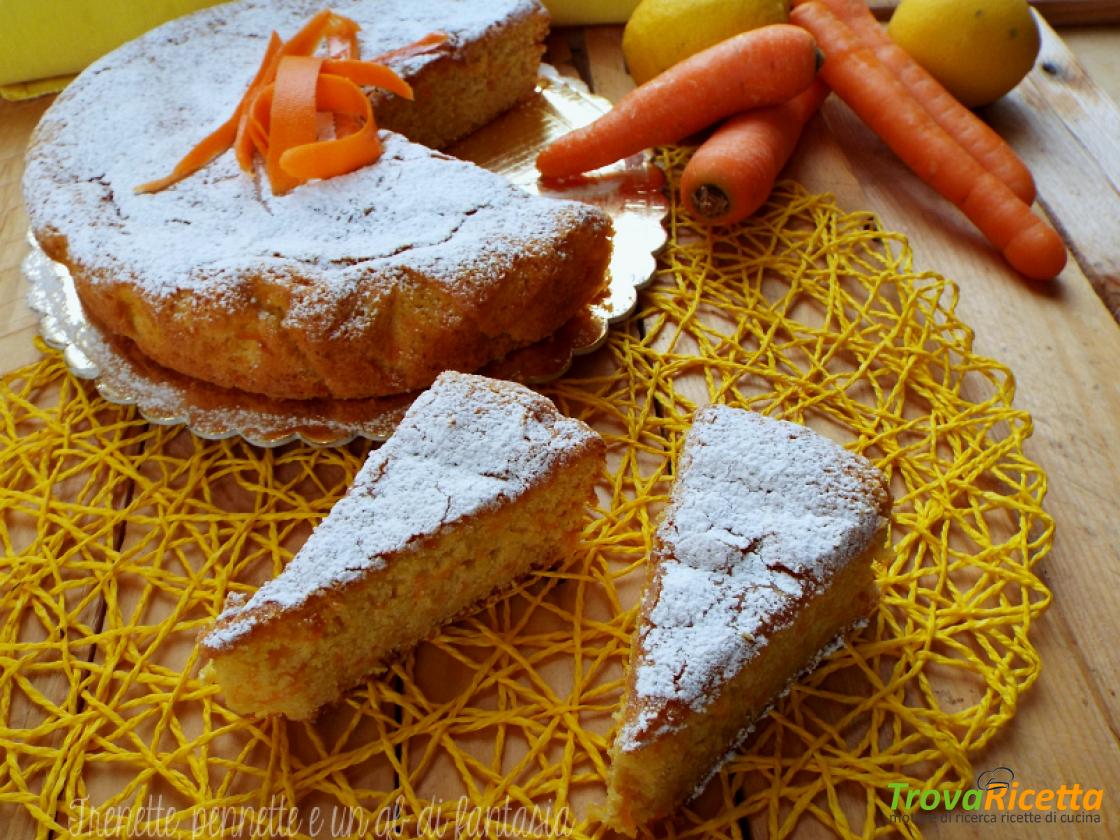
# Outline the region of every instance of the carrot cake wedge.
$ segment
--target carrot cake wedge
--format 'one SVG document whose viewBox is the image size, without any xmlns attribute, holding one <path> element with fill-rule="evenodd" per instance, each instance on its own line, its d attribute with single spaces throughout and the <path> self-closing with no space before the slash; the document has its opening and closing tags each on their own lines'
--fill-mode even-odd
<svg viewBox="0 0 1120 840">
<path fill-rule="evenodd" d="M 668 815 L 707 781 L 776 697 L 841 634 L 868 616 L 878 602 L 873 561 L 886 548 L 885 532 L 891 501 L 883 475 L 863 458 L 801 426 L 730 407 L 709 407 L 698 412 L 681 456 L 677 481 L 656 535 L 611 765 L 608 795 L 609 820 L 627 834 L 649 820 Z"/>
<path fill-rule="evenodd" d="M 379 667 L 391 655 L 411 648 L 434 630 L 533 568 L 550 566 L 571 553 L 577 543 L 604 459 L 604 441 L 582 422 L 562 416 L 550 401 L 521 385 L 447 371 L 413 405 L 390 440 L 370 455 L 347 494 L 339 501 L 284 570 L 245 601 L 230 600 L 201 645 L 211 661 L 207 674 L 219 683 L 227 706 L 247 715 L 279 713 L 293 719 L 307 719 Z"/>
</svg>

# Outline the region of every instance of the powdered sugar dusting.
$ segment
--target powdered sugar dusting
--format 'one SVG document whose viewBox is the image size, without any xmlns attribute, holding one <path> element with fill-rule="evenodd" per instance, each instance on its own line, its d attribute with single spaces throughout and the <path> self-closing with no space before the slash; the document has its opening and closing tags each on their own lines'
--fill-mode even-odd
<svg viewBox="0 0 1120 840">
<path fill-rule="evenodd" d="M 886 494 L 877 470 L 864 459 L 803 427 L 722 405 L 698 411 L 686 442 L 670 506 L 658 531 L 654 562 L 660 564 L 647 597 L 655 599 L 639 638 L 639 653 L 634 672 L 637 713 L 618 736 L 621 748 L 629 751 L 673 725 L 661 714 L 670 701 L 701 711 L 710 700 L 712 687 L 730 679 L 762 648 L 768 635 L 791 624 L 796 602 L 819 591 L 845 563 L 868 546 L 880 530 Z"/>
<path fill-rule="evenodd" d="M 338 502 L 279 577 L 265 584 L 246 603 L 229 603 L 203 644 L 213 650 L 228 646 L 253 628 L 260 607 L 295 608 L 316 592 L 339 587 L 391 562 L 391 554 L 406 548 L 416 538 L 433 535 L 456 522 L 520 497 L 547 473 L 584 450 L 596 436 L 583 422 L 563 417 L 550 401 L 521 385 L 447 371 L 438 378 L 432 388 L 416 400 L 389 441 L 369 456 L 347 494 Z"/>
<path fill-rule="evenodd" d="M 380 162 L 344 176 L 300 186 L 285 196 L 272 196 L 266 182 L 241 173 L 230 151 L 187 179 L 156 194 L 134 195 L 135 185 L 165 174 L 193 144 L 230 115 L 258 64 L 271 29 L 288 38 L 322 5 L 316 2 L 247 0 L 212 8 L 165 25 L 100 60 L 75 81 L 45 115 L 29 153 L 24 189 L 33 228 L 39 236 L 60 234 L 67 239 L 68 257 L 92 282 L 125 280 L 155 301 L 185 293 L 234 306 L 252 298 L 259 280 L 298 290 L 286 321 L 293 326 L 338 325 L 331 308 L 348 299 L 360 284 L 372 304 L 417 272 L 425 272 L 462 297 L 476 294 L 472 279 L 504 271 L 526 247 L 554 248 L 574 222 L 600 213 L 587 205 L 534 198 L 495 174 L 415 145 L 389 132 L 381 132 L 386 151 Z M 534 13 L 533 0 L 400 5 L 383 0 L 344 0 L 331 8 L 360 22 L 363 55 L 371 56 L 408 43 L 434 30 L 449 32 L 448 51 L 509 20 Z M 397 64 L 406 75 L 434 56 L 418 56 Z"/>
</svg>

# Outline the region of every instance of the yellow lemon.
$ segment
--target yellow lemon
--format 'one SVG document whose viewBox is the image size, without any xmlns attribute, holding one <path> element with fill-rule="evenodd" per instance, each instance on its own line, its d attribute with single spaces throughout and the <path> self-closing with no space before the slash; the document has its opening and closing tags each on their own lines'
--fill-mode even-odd
<svg viewBox="0 0 1120 840">
<path fill-rule="evenodd" d="M 891 18 L 888 29 L 890 36 L 964 105 L 975 107 L 993 102 L 1011 90 L 1031 69 L 1039 51 L 1040 39 L 1037 26 L 1026 0 L 902 0 Z"/>
<path fill-rule="evenodd" d="M 788 0 L 642 0 L 634 11 L 625 29 L 622 46 L 630 73 L 640 85 L 681 60 L 742 32 L 770 24 L 788 22 Z"/>
</svg>

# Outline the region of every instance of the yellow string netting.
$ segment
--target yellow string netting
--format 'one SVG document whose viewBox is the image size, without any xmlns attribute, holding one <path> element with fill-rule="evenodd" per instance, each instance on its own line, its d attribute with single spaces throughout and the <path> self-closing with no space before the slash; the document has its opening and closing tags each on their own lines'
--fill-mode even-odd
<svg viewBox="0 0 1120 840">
<path fill-rule="evenodd" d="M 1046 475 L 1022 453 L 1031 418 L 1012 407 L 1013 380 L 1007 368 L 971 352 L 972 334 L 954 315 L 956 287 L 936 274 L 914 272 L 906 241 L 865 213 L 843 213 L 832 200 L 782 184 L 764 212 L 732 233 L 710 237 L 673 210 L 661 280 L 642 298 L 640 315 L 613 331 L 607 348 L 543 390 L 565 411 L 590 421 L 609 439 L 610 471 L 601 509 L 586 528 L 586 551 L 564 568 L 536 576 L 457 622 L 325 713 L 315 725 L 238 718 L 225 709 L 215 688 L 200 682 L 196 639 L 231 589 L 246 591 L 278 571 L 347 486 L 369 446 L 319 450 L 295 445 L 268 452 L 237 441 L 205 442 L 182 430 L 154 427 L 70 377 L 56 353 L 3 379 L 0 468 L 2 619 L 0 646 L 0 818 L 12 838 L 60 836 L 512 836 L 515 829 L 537 828 L 539 836 L 601 837 L 607 834 L 595 816 L 649 542 L 677 448 L 696 403 L 715 399 L 813 425 L 874 459 L 890 477 L 897 497 L 891 532 L 897 558 L 882 574 L 883 604 L 867 629 L 793 690 L 701 797 L 655 833 L 683 837 L 742 837 L 751 814 L 776 837 L 816 819 L 842 836 L 919 835 L 921 825 L 890 822 L 890 782 L 908 781 L 915 787 L 972 785 L 972 759 L 1012 720 L 1021 692 L 1038 677 L 1039 663 L 1027 631 L 1050 597 L 1031 569 L 1050 547 L 1053 525 L 1041 508 Z M 664 159 L 673 181 L 685 153 L 672 151 Z"/>
</svg>

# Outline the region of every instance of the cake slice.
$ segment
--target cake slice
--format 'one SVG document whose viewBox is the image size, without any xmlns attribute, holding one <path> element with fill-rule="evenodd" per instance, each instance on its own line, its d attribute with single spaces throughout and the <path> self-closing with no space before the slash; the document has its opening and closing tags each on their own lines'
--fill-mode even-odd
<svg viewBox="0 0 1120 840">
<path fill-rule="evenodd" d="M 656 536 L 610 771 L 607 814 L 613 826 L 630 834 L 641 823 L 667 815 L 705 783 L 781 691 L 818 660 L 823 648 L 870 613 L 878 600 L 872 561 L 886 546 L 885 532 L 891 501 L 883 475 L 867 461 L 803 427 L 730 407 L 709 407 L 697 413 L 680 459 L 678 478 Z"/>
<path fill-rule="evenodd" d="M 582 422 L 562 416 L 550 401 L 523 386 L 449 371 L 413 404 L 389 442 L 371 454 L 351 486 L 280 575 L 262 586 L 246 603 L 229 602 L 201 645 L 212 661 L 208 674 L 221 685 L 226 705 L 240 713 L 280 713 L 292 719 L 306 719 L 377 668 L 386 657 L 409 648 L 489 594 L 533 569 L 555 563 L 575 548 L 604 459 L 604 441 Z"/>
</svg>

